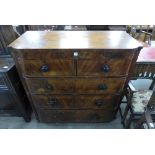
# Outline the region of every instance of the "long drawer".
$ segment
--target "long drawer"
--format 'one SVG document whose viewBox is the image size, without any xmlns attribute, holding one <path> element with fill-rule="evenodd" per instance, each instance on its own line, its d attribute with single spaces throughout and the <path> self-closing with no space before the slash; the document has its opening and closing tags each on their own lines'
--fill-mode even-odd
<svg viewBox="0 0 155 155">
<path fill-rule="evenodd" d="M 134 54 L 134 53 L 130 51 L 123 49 L 125 50 L 109 50 L 101 49 L 103 50 L 95 49 L 96 50 L 91 49 L 89 50 L 83 49 L 77 50 L 79 49 L 58 49 L 60 50 L 52 49 L 53 50 L 47 49 L 49 50 L 43 49 L 37 49 L 33 50 L 31 49 L 25 50 L 27 49 L 22 49 L 22 52 L 18 52 L 16 53 L 16 57 L 20 60 L 43 60 L 60 59 L 72 59 L 77 58 L 75 59 L 80 59 L 103 60 L 109 60 L 109 59 L 114 61 L 118 61 L 123 59 L 126 61 L 130 61 L 132 58 Z"/>
<path fill-rule="evenodd" d="M 69 94 L 75 93 L 82 94 L 99 94 L 112 93 L 110 94 L 116 93 L 120 93 L 122 90 L 126 79 L 124 78 L 63 78 L 59 77 L 57 78 L 25 78 L 26 82 L 31 93 L 38 94 L 50 93 L 51 94 L 60 94 L 58 93 Z"/>
<path fill-rule="evenodd" d="M 54 110 L 38 109 L 38 113 L 39 119 L 41 122 L 52 123 L 52 122 L 57 123 L 57 122 L 68 123 L 74 122 L 85 123 L 99 123 L 108 122 L 114 119 L 116 114 L 116 112 L 112 110 Z"/>
<path fill-rule="evenodd" d="M 119 101 L 120 96 L 116 95 L 92 95 L 94 96 L 90 95 L 33 95 L 31 96 L 36 107 L 48 109 L 115 109 L 118 107 Z"/>
</svg>

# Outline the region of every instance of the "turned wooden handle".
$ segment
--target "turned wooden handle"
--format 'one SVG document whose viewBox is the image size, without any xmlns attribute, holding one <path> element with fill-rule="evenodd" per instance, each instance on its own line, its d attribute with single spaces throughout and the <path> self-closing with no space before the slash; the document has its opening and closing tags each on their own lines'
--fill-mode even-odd
<svg viewBox="0 0 155 155">
<path fill-rule="evenodd" d="M 105 64 L 101 66 L 101 71 L 106 73 L 110 71 L 110 69 L 108 65 Z"/>
<path fill-rule="evenodd" d="M 40 70 L 43 72 L 47 72 L 49 69 L 48 65 L 43 65 Z"/>
<path fill-rule="evenodd" d="M 57 104 L 57 99 L 53 98 L 49 98 L 48 100 L 48 104 L 52 106 Z"/>
<path fill-rule="evenodd" d="M 103 101 L 101 100 L 97 100 L 95 103 L 95 105 L 99 107 L 103 105 Z"/>
<path fill-rule="evenodd" d="M 98 87 L 99 90 L 106 90 L 107 89 L 107 85 L 105 84 L 99 84 Z"/>
</svg>

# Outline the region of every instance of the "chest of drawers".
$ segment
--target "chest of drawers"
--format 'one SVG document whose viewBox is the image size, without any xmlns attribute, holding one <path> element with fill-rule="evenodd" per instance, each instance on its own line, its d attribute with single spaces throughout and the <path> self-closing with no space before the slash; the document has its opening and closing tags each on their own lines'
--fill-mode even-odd
<svg viewBox="0 0 155 155">
<path fill-rule="evenodd" d="M 28 96 L 34 111 L 38 120 L 42 122 L 107 122 L 114 119 L 122 96 L 123 90 L 127 83 L 139 53 L 141 46 L 137 41 L 124 32 L 118 31 L 112 31 L 114 32 L 106 31 L 57 31 L 49 32 L 41 31 L 29 31 L 25 33 L 11 44 L 9 46 L 17 68 Z"/>
</svg>

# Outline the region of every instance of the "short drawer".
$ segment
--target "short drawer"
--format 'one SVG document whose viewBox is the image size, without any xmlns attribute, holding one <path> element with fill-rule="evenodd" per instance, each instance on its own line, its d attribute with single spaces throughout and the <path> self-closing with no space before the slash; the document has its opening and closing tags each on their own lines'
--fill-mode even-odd
<svg viewBox="0 0 155 155">
<path fill-rule="evenodd" d="M 16 57 L 19 59 L 28 60 L 45 60 L 60 59 L 71 59 L 73 58 L 73 54 L 72 50 L 66 50 L 68 49 L 61 50 L 51 49 L 53 50 L 49 49 L 29 49 L 27 50 L 23 49 L 21 53 L 21 51 L 16 53 Z"/>
<path fill-rule="evenodd" d="M 112 121 L 115 118 L 116 112 L 109 110 L 53 110 L 39 109 L 37 110 L 39 118 L 39 119 L 41 122 L 52 123 L 52 122 L 57 123 L 75 123 L 99 123 Z"/>
<path fill-rule="evenodd" d="M 29 60 L 19 61 L 19 63 L 21 67 L 22 71 L 24 75 L 24 76 L 31 77 L 45 77 L 62 76 L 71 76 L 75 74 L 74 64 L 72 60 L 55 59 L 53 60 L 48 61 L 34 60 Z"/>
<path fill-rule="evenodd" d="M 116 109 L 119 103 L 119 98 L 120 98 L 117 94 L 116 96 L 112 95 L 102 96 L 104 95 L 93 95 L 95 96 L 87 95 L 32 95 L 32 98 L 34 103 L 36 107 L 48 109 Z"/>
<path fill-rule="evenodd" d="M 131 61 L 122 59 L 118 60 L 120 61 L 115 61 L 111 59 L 107 60 L 78 60 L 77 63 L 77 75 L 80 76 L 100 76 L 104 77 L 109 76 L 114 77 L 127 76 L 130 66 Z"/>
</svg>

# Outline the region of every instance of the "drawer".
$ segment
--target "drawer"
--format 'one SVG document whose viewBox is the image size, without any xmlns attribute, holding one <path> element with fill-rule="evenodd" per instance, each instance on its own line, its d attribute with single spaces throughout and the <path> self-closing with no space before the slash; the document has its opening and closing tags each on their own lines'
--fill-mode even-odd
<svg viewBox="0 0 155 155">
<path fill-rule="evenodd" d="M 126 60 L 122 59 L 118 61 L 114 61 L 113 59 L 109 60 L 108 59 L 104 61 L 94 60 L 77 60 L 77 75 L 80 76 L 101 76 L 105 77 L 107 76 L 112 77 L 127 76 L 130 66 L 131 61 L 130 60 L 124 61 Z"/>
<path fill-rule="evenodd" d="M 75 74 L 74 72 L 75 72 L 74 68 L 74 64 L 72 60 L 55 59 L 50 61 L 33 60 L 29 60 L 19 61 L 19 63 L 21 67 L 22 71 L 24 75 L 24 76 L 31 77 L 45 77 L 62 76 L 71 76 Z"/>
<path fill-rule="evenodd" d="M 134 54 L 133 52 L 126 50 L 115 50 L 117 49 L 111 50 L 93 50 L 89 49 L 91 50 L 81 50 L 77 51 L 78 54 L 78 58 L 81 59 L 89 59 L 96 60 L 94 59 L 101 60 L 107 60 L 105 59 L 117 61 L 124 59 L 122 60 L 129 60 L 127 61 L 131 60 Z"/>
<path fill-rule="evenodd" d="M 121 50 L 97 50 L 89 49 L 91 50 L 75 49 L 63 49 L 59 50 L 53 49 L 36 49 L 32 50 L 32 49 L 27 50 L 23 49 L 21 53 L 21 51 L 16 53 L 16 57 L 19 59 L 28 60 L 43 60 L 60 59 L 73 59 L 73 57 L 75 57 L 79 59 L 98 59 L 96 60 L 111 59 L 115 60 L 122 59 L 131 60 L 134 53 L 130 52 L 132 51 L 123 50 L 119 51 Z M 74 54 L 75 53 L 77 54 Z"/>
<path fill-rule="evenodd" d="M 48 109 L 116 109 L 119 103 L 119 96 L 117 95 L 105 95 L 107 96 L 99 95 L 93 95 L 95 96 L 87 95 L 32 95 L 32 98 L 35 105 L 37 107 Z"/>
<path fill-rule="evenodd" d="M 39 49 L 31 50 L 33 49 L 29 49 L 27 50 L 22 50 L 22 52 L 20 51 L 21 52 L 17 52 L 16 57 L 18 57 L 18 59 L 29 60 L 45 60 L 60 59 L 72 59 L 73 57 L 73 52 L 70 50 L 58 50 L 54 49 L 56 50 L 52 49 L 53 50 L 47 49 Z"/>
<path fill-rule="evenodd" d="M 52 123 L 52 122 L 57 123 L 90 123 L 99 123 L 112 121 L 115 118 L 116 112 L 109 110 L 52 110 L 38 109 L 38 113 L 39 119 L 41 122 Z"/>
<path fill-rule="evenodd" d="M 54 94 L 61 93 L 66 94 L 75 92 L 75 80 L 72 78 L 25 78 L 25 80 L 29 89 L 30 92 L 32 93 L 39 94 L 50 93 Z"/>
<path fill-rule="evenodd" d="M 121 92 L 124 86 L 126 79 L 127 78 L 78 78 L 76 81 L 76 92 L 80 94 L 104 94 L 108 93 L 112 94 L 119 93 Z"/>
<path fill-rule="evenodd" d="M 45 94 L 43 93 L 52 94 L 61 94 L 59 93 L 66 94 L 71 94 L 75 93 L 82 94 L 103 94 L 110 93 L 112 94 L 119 93 L 122 91 L 126 79 L 124 78 L 61 78 L 57 77 L 59 78 L 25 78 L 25 80 L 29 89 L 30 92 L 34 94 Z"/>
</svg>

